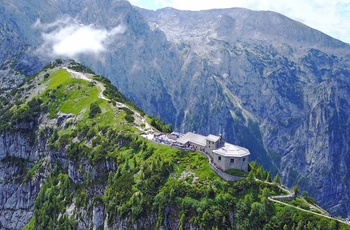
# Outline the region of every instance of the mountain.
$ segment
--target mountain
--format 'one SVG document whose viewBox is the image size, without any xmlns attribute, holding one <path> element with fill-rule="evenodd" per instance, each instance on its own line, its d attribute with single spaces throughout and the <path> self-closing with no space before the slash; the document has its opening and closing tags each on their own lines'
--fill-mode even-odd
<svg viewBox="0 0 350 230">
<path fill-rule="evenodd" d="M 349 45 L 274 12 L 258 12 L 242 9 L 213 10 L 196 12 L 180 11 L 169 8 L 155 11 L 140 10 L 152 27 L 163 31 L 167 36 L 168 40 L 178 47 L 185 63 L 183 67 L 187 83 L 181 86 L 189 86 L 182 91 L 187 93 L 183 98 L 189 98 L 189 103 L 184 102 L 174 103 L 177 108 L 182 104 L 181 111 L 187 111 L 181 124 L 186 129 L 192 129 L 206 133 L 223 131 L 226 137 L 250 148 L 260 162 L 270 161 L 277 167 L 287 185 L 299 184 L 301 188 L 307 190 L 325 207 L 333 213 L 348 215 L 349 206 L 349 168 L 349 115 L 349 53 L 350 49 Z M 205 124 L 210 124 L 209 130 Z"/>
<path fill-rule="evenodd" d="M 284 183 L 291 187 L 298 183 L 301 190 L 306 190 L 325 208 L 335 215 L 349 216 L 350 194 L 349 145 L 348 141 L 349 133 L 349 45 L 277 13 L 265 11 L 258 12 L 239 8 L 193 12 L 176 10 L 169 8 L 153 11 L 133 7 L 126 1 L 107 0 L 103 1 L 38 1 L 34 3 L 22 0 L 9 0 L 0 5 L 1 48 L 0 55 L 2 89 L 13 88 L 20 84 L 24 77 L 33 74 L 59 55 L 54 53 L 54 49 L 45 50 L 49 34 L 53 32 L 63 32 L 72 24 L 111 32 L 120 25 L 124 31 L 112 36 L 106 49 L 97 55 L 93 53 L 81 53 L 77 58 L 96 72 L 109 78 L 118 89 L 148 114 L 159 116 L 177 130 L 184 132 L 193 131 L 204 134 L 223 134 L 228 141 L 247 147 L 252 152 L 252 157 L 274 173 L 279 172 Z"/>
<path fill-rule="evenodd" d="M 0 110 L 0 172 L 3 176 L 0 181 L 0 229 L 127 229 L 131 228 L 140 229 L 197 229 L 210 228 L 231 229 L 235 226 L 240 228 L 283 227 L 313 227 L 329 229 L 346 229 L 346 225 L 318 214 L 329 215 L 317 206 L 310 196 L 298 197 L 287 205 L 278 203 L 271 196 L 285 193 L 278 183 L 271 183 L 271 174 L 256 163 L 251 163 L 249 176 L 245 179 L 235 182 L 224 182 L 209 166 L 207 158 L 197 152 L 190 152 L 154 143 L 143 138 L 141 134 L 155 130 L 145 121 L 150 119 L 105 78 L 95 74 L 88 68 L 73 61 L 58 60 L 51 63 L 42 71 L 29 78 L 17 88 L 1 98 L 2 107 L 7 107 Z M 314 213 L 306 213 L 310 208 Z"/>
</svg>

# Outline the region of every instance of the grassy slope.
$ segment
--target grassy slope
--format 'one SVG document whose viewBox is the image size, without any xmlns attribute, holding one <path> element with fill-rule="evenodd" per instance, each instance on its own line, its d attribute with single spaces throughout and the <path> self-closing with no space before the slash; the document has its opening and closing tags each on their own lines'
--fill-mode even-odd
<svg viewBox="0 0 350 230">
<path fill-rule="evenodd" d="M 118 164 L 118 170 L 109 172 L 101 177 L 91 178 L 89 172 L 83 172 L 85 180 L 82 185 L 77 185 L 68 179 L 65 170 L 55 170 L 42 188 L 36 201 L 35 210 L 35 217 L 25 226 L 29 229 L 40 226 L 45 229 L 56 226 L 76 227 L 76 221 L 80 218 L 78 214 L 73 215 L 70 219 L 66 216 L 57 221 L 58 214 L 66 211 L 67 202 L 75 199 L 77 208 L 91 208 L 91 200 L 103 203 L 112 223 L 114 218 L 130 216 L 130 226 L 139 219 L 145 218 L 152 213 L 157 214 L 157 227 L 161 226 L 164 220 L 164 210 L 166 206 L 172 207 L 177 211 L 173 213 L 179 221 L 179 228 L 188 227 L 187 222 L 202 228 L 230 228 L 234 226 L 230 219 L 230 213 L 235 213 L 235 225 L 244 228 L 261 228 L 268 225 L 272 229 L 282 229 L 286 224 L 289 229 L 295 228 L 299 225 L 315 227 L 324 219 L 314 216 L 305 214 L 299 211 L 266 202 L 263 194 L 276 194 L 280 192 L 277 187 L 252 180 L 245 180 L 234 183 L 228 183 L 222 180 L 211 170 L 205 157 L 198 153 L 189 153 L 166 146 L 162 146 L 149 142 L 135 134 L 135 129 L 124 120 L 125 112 L 111 105 L 107 101 L 98 98 L 98 89 L 86 81 L 72 78 L 66 70 L 58 70 L 42 81 L 42 85 L 48 87 L 40 94 L 43 104 L 47 106 L 50 117 L 56 116 L 57 112 L 72 113 L 79 116 L 79 119 L 65 129 L 59 130 L 57 139 L 51 140 L 52 148 L 66 149 L 69 160 L 78 167 L 85 158 L 95 167 L 100 167 L 102 163 L 108 161 Z M 93 119 L 88 118 L 89 105 L 96 101 L 103 112 Z M 106 187 L 102 197 L 87 193 L 90 187 L 96 185 Z M 121 139 L 126 141 L 122 148 L 118 148 L 118 143 Z M 62 194 L 73 194 L 63 201 Z M 74 138 L 78 138 L 79 142 L 74 144 L 70 141 Z M 64 142 L 64 135 L 68 138 L 69 142 Z M 324 225 L 324 229 L 329 229 L 328 225 Z"/>
</svg>

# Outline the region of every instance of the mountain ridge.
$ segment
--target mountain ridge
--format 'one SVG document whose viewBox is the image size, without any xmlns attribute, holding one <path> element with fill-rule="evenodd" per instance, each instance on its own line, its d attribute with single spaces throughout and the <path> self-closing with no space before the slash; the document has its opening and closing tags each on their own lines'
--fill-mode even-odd
<svg viewBox="0 0 350 230">
<path fill-rule="evenodd" d="M 283 190 L 278 186 L 279 178 L 271 183 L 271 174 L 256 163 L 252 163 L 250 172 L 247 179 L 233 183 L 225 182 L 210 169 L 207 158 L 196 152 L 188 152 L 162 145 L 155 144 L 139 136 L 147 127 L 143 120 L 138 118 L 145 116 L 106 79 L 93 73 L 90 69 L 76 62 L 58 60 L 49 64 L 43 71 L 28 78 L 24 84 L 4 97 L 0 101 L 10 106 L 1 111 L 0 142 L 0 173 L 6 176 L 0 179 L 0 229 L 78 229 L 93 228 L 97 229 L 136 228 L 198 229 L 216 227 L 231 229 L 237 226 L 259 228 L 263 225 L 278 227 L 284 226 L 317 227 L 344 229 L 348 226 L 339 222 L 308 213 L 294 207 L 301 205 L 304 210 L 315 206 L 300 196 L 290 207 L 269 201 L 269 196 L 283 194 Z M 101 86 L 105 87 L 104 96 L 100 96 Z M 267 218 L 267 214 L 276 218 Z"/>
<path fill-rule="evenodd" d="M 214 9 L 210 10 L 192 11 L 184 11 L 171 8 L 165 8 L 154 11 L 140 8 L 137 8 L 145 17 L 150 24 L 151 28 L 153 22 L 164 23 L 157 25 L 168 35 L 170 35 L 169 40 L 176 41 L 173 36 L 171 36 L 170 30 L 167 30 L 165 26 L 170 23 L 173 29 L 177 29 L 176 22 L 180 21 L 184 24 L 186 24 L 186 20 L 190 20 L 194 28 L 196 28 L 196 24 L 192 21 L 197 20 L 201 24 L 211 25 L 215 18 L 219 18 L 218 23 L 226 24 L 230 26 L 232 30 L 225 30 L 222 35 L 231 42 L 238 39 L 249 40 L 271 40 L 271 33 L 279 43 L 290 42 L 307 43 L 307 46 L 313 45 L 330 46 L 333 48 L 349 48 L 349 44 L 334 38 L 326 34 L 297 21 L 289 18 L 279 13 L 271 11 L 256 11 L 243 8 Z M 185 31 L 183 31 L 177 34 L 188 34 L 189 32 L 185 30 L 191 28 L 187 25 L 181 28 Z M 168 16 L 173 17 L 176 15 L 177 20 L 169 20 Z M 287 27 L 284 30 L 280 28 L 282 26 Z M 203 33 L 207 32 L 209 34 L 211 33 L 204 29 Z M 207 26 L 203 27 L 209 29 Z"/>
</svg>

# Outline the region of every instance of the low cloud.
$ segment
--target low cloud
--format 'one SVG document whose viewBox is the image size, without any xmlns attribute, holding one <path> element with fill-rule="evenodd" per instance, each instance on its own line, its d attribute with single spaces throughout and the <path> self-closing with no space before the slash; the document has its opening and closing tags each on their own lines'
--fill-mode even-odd
<svg viewBox="0 0 350 230">
<path fill-rule="evenodd" d="M 118 26 L 110 30 L 103 28 L 98 28 L 93 25 L 86 25 L 78 23 L 77 21 L 69 18 L 64 18 L 48 24 L 44 24 L 38 19 L 33 26 L 36 29 L 40 30 L 43 41 L 43 43 L 37 51 L 42 55 L 54 57 L 61 57 L 76 58 L 82 54 L 90 54 L 97 55 L 108 50 L 108 46 L 117 35 L 124 33 L 125 29 L 123 26 Z"/>
</svg>

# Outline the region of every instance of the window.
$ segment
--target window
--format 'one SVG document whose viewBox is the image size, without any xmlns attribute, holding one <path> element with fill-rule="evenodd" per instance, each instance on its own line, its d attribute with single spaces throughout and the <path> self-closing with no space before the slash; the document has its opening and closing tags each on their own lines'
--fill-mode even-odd
<svg viewBox="0 0 350 230">
<path fill-rule="evenodd" d="M 243 158 L 243 163 L 245 160 L 245 158 Z"/>
<path fill-rule="evenodd" d="M 218 156 L 218 160 L 221 161 L 221 156 Z"/>
<path fill-rule="evenodd" d="M 233 164 L 234 163 L 234 159 L 230 159 L 230 163 Z"/>
</svg>

